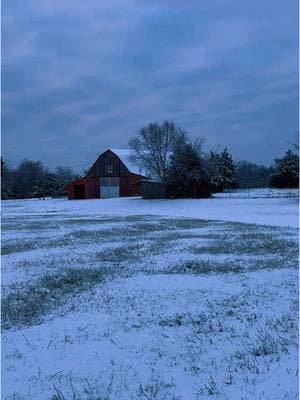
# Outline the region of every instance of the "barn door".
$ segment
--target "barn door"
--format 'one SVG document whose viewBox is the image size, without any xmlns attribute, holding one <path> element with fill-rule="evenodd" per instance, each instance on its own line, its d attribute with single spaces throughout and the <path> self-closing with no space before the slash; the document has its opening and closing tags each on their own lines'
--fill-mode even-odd
<svg viewBox="0 0 300 400">
<path fill-rule="evenodd" d="M 100 179 L 100 197 L 103 198 L 119 197 L 119 178 L 117 177 L 105 177 L 101 178 Z"/>
<path fill-rule="evenodd" d="M 85 186 L 83 185 L 74 185 L 74 199 L 85 199 Z"/>
</svg>

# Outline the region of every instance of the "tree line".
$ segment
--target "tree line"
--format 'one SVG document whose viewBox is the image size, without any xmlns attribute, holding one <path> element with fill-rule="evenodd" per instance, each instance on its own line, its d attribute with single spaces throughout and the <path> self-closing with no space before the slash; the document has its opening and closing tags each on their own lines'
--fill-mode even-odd
<svg viewBox="0 0 300 400">
<path fill-rule="evenodd" d="M 144 170 L 146 175 L 158 180 L 164 186 L 167 197 L 174 198 L 195 197 L 193 198 L 209 197 L 212 193 L 239 188 L 271 187 L 278 188 L 299 188 L 299 158 L 297 146 L 293 144 L 294 152 L 290 149 L 280 158 L 275 159 L 271 167 L 262 166 L 245 161 L 235 162 L 227 148 L 222 151 L 211 151 L 205 154 L 202 150 L 204 139 L 200 138 L 193 140 L 186 131 L 175 126 L 173 122 L 166 121 L 162 124 L 152 123 L 140 129 L 137 135 L 129 140 L 129 146 L 132 151 L 132 160 Z M 54 172 L 49 171 L 40 161 L 23 160 L 17 168 L 11 168 L 6 162 L 1 159 L 2 174 L 1 187 L 1 199 L 20 198 L 42 198 L 47 196 L 56 197 L 66 196 L 66 185 L 79 177 L 69 167 L 57 167 Z"/>
<path fill-rule="evenodd" d="M 216 192 L 222 192 L 227 189 L 262 187 L 287 188 L 299 188 L 299 157 L 297 153 L 287 150 L 283 157 L 274 160 L 274 164 L 270 167 L 261 166 L 245 161 L 235 163 L 227 148 L 220 152 L 211 151 L 206 155 L 202 150 L 203 138 L 192 140 L 187 132 L 175 126 L 173 122 L 165 121 L 162 125 L 151 123 L 140 130 L 138 135 L 129 141 L 129 145 L 132 151 L 132 160 L 150 175 L 160 181 L 165 188 L 166 196 L 170 198 L 179 198 L 192 197 L 196 198 L 207 197 Z"/>
<path fill-rule="evenodd" d="M 15 199 L 28 198 L 42 198 L 50 196 L 53 197 L 59 197 L 66 196 L 66 185 L 77 177 L 71 169 L 67 167 L 57 167 L 54 172 L 49 171 L 40 161 L 23 160 L 16 169 L 11 167 L 1 158 L 1 198 L 6 199 L 17 198 Z"/>
</svg>

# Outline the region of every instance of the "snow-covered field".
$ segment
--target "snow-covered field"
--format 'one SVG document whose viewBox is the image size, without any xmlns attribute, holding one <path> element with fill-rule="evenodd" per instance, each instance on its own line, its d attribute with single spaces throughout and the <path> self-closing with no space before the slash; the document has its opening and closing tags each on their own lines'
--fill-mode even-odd
<svg viewBox="0 0 300 400">
<path fill-rule="evenodd" d="M 298 227 L 298 210 L 299 192 L 296 188 L 288 190 L 284 189 L 252 189 L 243 191 L 239 190 L 229 193 L 216 193 L 213 198 L 197 200 L 190 199 L 180 200 L 144 200 L 138 197 L 95 200 L 83 200 L 69 201 L 65 199 L 30 200 L 6 201 L 5 210 L 13 210 L 14 215 L 60 213 L 70 216 L 119 215 L 123 216 L 130 215 L 162 215 L 178 217 L 188 217 L 228 221 L 232 221 L 280 226 L 289 226 Z"/>
<path fill-rule="evenodd" d="M 297 326 L 298 256 L 298 199 L 293 196 L 253 196 L 240 192 L 239 196 L 223 195 L 219 198 L 203 200 L 144 200 L 137 198 L 102 200 L 68 201 L 64 199 L 5 201 L 2 205 L 2 399 L 101 400 L 154 399 L 158 400 L 193 399 L 298 399 L 298 330 Z"/>
</svg>

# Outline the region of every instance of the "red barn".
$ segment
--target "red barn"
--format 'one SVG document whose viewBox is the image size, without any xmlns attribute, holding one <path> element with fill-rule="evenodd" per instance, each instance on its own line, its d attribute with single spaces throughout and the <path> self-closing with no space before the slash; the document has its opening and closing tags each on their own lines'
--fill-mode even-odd
<svg viewBox="0 0 300 400">
<path fill-rule="evenodd" d="M 70 199 L 81 199 L 104 198 L 127 196 L 141 196 L 141 187 L 133 184 L 135 182 L 141 179 L 145 178 L 131 161 L 129 157 L 129 150 L 125 150 L 109 149 L 100 155 L 90 169 L 85 177 L 80 178 L 72 182 L 67 185 L 68 197 Z"/>
</svg>

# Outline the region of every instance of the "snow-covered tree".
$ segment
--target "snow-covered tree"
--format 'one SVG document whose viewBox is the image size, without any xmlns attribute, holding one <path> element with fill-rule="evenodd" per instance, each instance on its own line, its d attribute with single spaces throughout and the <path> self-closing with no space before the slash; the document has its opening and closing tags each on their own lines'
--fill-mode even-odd
<svg viewBox="0 0 300 400">
<path fill-rule="evenodd" d="M 232 156 L 228 151 L 226 147 L 222 153 L 221 152 L 222 167 L 223 185 L 223 189 L 237 188 L 236 176 L 235 178 L 236 168 L 235 164 L 233 161 Z"/>
<path fill-rule="evenodd" d="M 78 176 L 68 167 L 64 167 L 58 166 L 55 170 L 55 174 L 58 185 L 57 189 L 52 193 L 52 196 L 56 196 L 58 197 L 62 196 L 66 196 L 66 188 L 67 184 L 74 180 L 78 178 Z"/>
<path fill-rule="evenodd" d="M 43 179 L 40 183 L 39 188 L 43 194 L 43 198 L 45 196 L 53 196 L 60 188 L 60 183 L 56 174 L 52 173 L 47 173 Z"/>
<path fill-rule="evenodd" d="M 208 173 L 209 174 L 212 187 L 212 190 L 215 192 L 222 191 L 223 179 L 221 172 L 222 168 L 221 167 L 222 164 L 221 159 L 221 155 L 216 152 L 210 151 L 206 164 Z"/>
<path fill-rule="evenodd" d="M 274 173 L 271 177 L 271 186 L 278 188 L 295 188 L 299 187 L 299 156 L 290 150 L 288 150 L 282 158 L 275 159 Z"/>
<path fill-rule="evenodd" d="M 166 193 L 169 198 L 195 198 L 210 197 L 210 184 L 204 161 L 199 154 L 199 145 L 194 146 L 190 141 L 187 141 L 175 150 L 171 157 L 170 165 L 167 171 L 166 184 Z"/>
<path fill-rule="evenodd" d="M 207 166 L 214 192 L 223 192 L 224 189 L 237 188 L 236 175 L 235 177 L 236 167 L 231 156 L 226 147 L 221 154 L 211 151 L 208 157 L 207 162 Z"/>
</svg>

